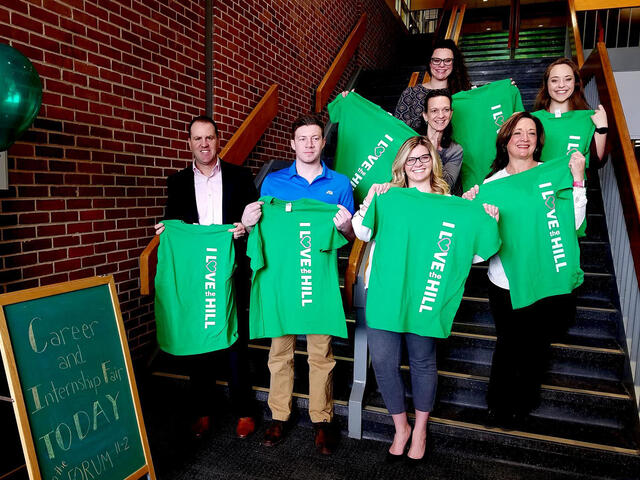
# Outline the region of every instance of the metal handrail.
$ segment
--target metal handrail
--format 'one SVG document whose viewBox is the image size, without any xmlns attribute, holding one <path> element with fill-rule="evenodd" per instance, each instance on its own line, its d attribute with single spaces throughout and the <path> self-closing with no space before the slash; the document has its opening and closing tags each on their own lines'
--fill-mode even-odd
<svg viewBox="0 0 640 480">
<path fill-rule="evenodd" d="M 595 77 L 601 104 L 610 115 L 608 141 L 614 161 L 613 163 L 620 190 L 624 196 L 623 201 L 627 230 L 633 246 L 632 252 L 637 276 L 640 277 L 640 168 L 633 149 L 629 132 L 606 47 L 604 42 L 599 42 L 580 70 L 581 77 L 584 84 L 588 83 L 591 78 Z"/>
<path fill-rule="evenodd" d="M 585 84 L 585 94 L 591 105 L 602 104 L 609 115 L 609 125 L 608 142 L 611 148 L 610 160 L 600 171 L 600 179 L 616 282 L 619 294 L 622 327 L 619 338 L 629 357 L 628 369 L 625 380 L 630 383 L 630 390 L 635 390 L 636 402 L 640 401 L 640 285 L 638 281 L 640 277 L 640 168 L 634 153 L 624 113 L 617 89 L 607 50 L 604 42 L 599 41 L 580 71 Z"/>
</svg>

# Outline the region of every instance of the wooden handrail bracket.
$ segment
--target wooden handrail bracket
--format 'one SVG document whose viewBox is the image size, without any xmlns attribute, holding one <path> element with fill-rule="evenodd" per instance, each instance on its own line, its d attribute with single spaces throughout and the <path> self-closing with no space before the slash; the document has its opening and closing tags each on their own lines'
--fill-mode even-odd
<svg viewBox="0 0 640 480">
<path fill-rule="evenodd" d="M 367 16 L 364 12 L 351 32 L 316 90 L 315 101 L 315 112 L 321 112 L 328 100 L 363 37 L 366 30 L 366 22 Z"/>
<path fill-rule="evenodd" d="M 253 149 L 260 138 L 277 114 L 278 110 L 278 84 L 273 84 L 266 93 L 225 146 L 221 152 L 220 157 L 227 162 L 238 165 L 243 164 L 245 160 Z"/>
<path fill-rule="evenodd" d="M 140 264 L 140 291 L 142 295 L 150 295 L 154 290 L 154 285 L 157 263 L 157 249 L 159 245 L 159 236 L 155 235 L 151 240 L 140 256 L 139 262 Z"/>
<path fill-rule="evenodd" d="M 419 72 L 413 72 L 410 78 L 408 85 L 408 87 L 412 87 L 416 85 L 418 81 L 419 76 Z"/>
<path fill-rule="evenodd" d="M 344 288 L 344 299 L 349 310 L 351 310 L 353 306 L 353 286 L 355 283 L 363 258 L 367 243 L 356 238 L 352 247 L 349 257 L 347 269 L 345 275 Z"/>
</svg>

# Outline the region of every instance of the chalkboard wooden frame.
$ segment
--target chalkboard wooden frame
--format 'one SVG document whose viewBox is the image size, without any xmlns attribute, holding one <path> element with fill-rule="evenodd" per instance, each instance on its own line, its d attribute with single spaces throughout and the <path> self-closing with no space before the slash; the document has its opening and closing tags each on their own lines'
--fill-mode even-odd
<svg viewBox="0 0 640 480">
<path fill-rule="evenodd" d="M 19 373 L 15 358 L 5 311 L 5 306 L 67 293 L 99 286 L 108 285 L 114 318 L 116 322 L 119 335 L 119 341 L 126 368 L 127 379 L 132 399 L 145 464 L 136 471 L 128 473 L 122 480 L 134 480 L 146 476 L 152 480 L 156 479 L 141 408 L 125 331 L 113 276 L 99 276 L 40 287 L 4 294 L 0 294 L 0 349 L 10 390 L 29 477 L 33 480 L 42 480 L 42 475 L 40 469 Z"/>
</svg>

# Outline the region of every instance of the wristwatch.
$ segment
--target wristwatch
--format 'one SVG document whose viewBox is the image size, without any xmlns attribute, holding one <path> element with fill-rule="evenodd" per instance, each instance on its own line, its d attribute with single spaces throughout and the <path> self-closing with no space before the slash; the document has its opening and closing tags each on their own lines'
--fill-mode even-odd
<svg viewBox="0 0 640 480">
<path fill-rule="evenodd" d="M 606 134 L 608 131 L 608 127 L 606 126 L 604 127 L 595 128 L 595 132 L 599 134 Z"/>
</svg>

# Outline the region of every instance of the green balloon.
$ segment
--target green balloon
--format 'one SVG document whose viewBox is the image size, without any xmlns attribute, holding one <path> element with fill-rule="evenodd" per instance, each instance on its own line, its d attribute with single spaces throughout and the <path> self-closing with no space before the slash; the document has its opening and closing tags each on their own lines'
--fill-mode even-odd
<svg viewBox="0 0 640 480">
<path fill-rule="evenodd" d="M 38 74 L 32 63 L 22 54 L 11 46 L 4 44 L 0 44 L 0 151 L 7 150 L 20 136 L 24 131 L 28 129 L 37 115 L 41 105 L 42 95 L 42 85 Z"/>
</svg>

